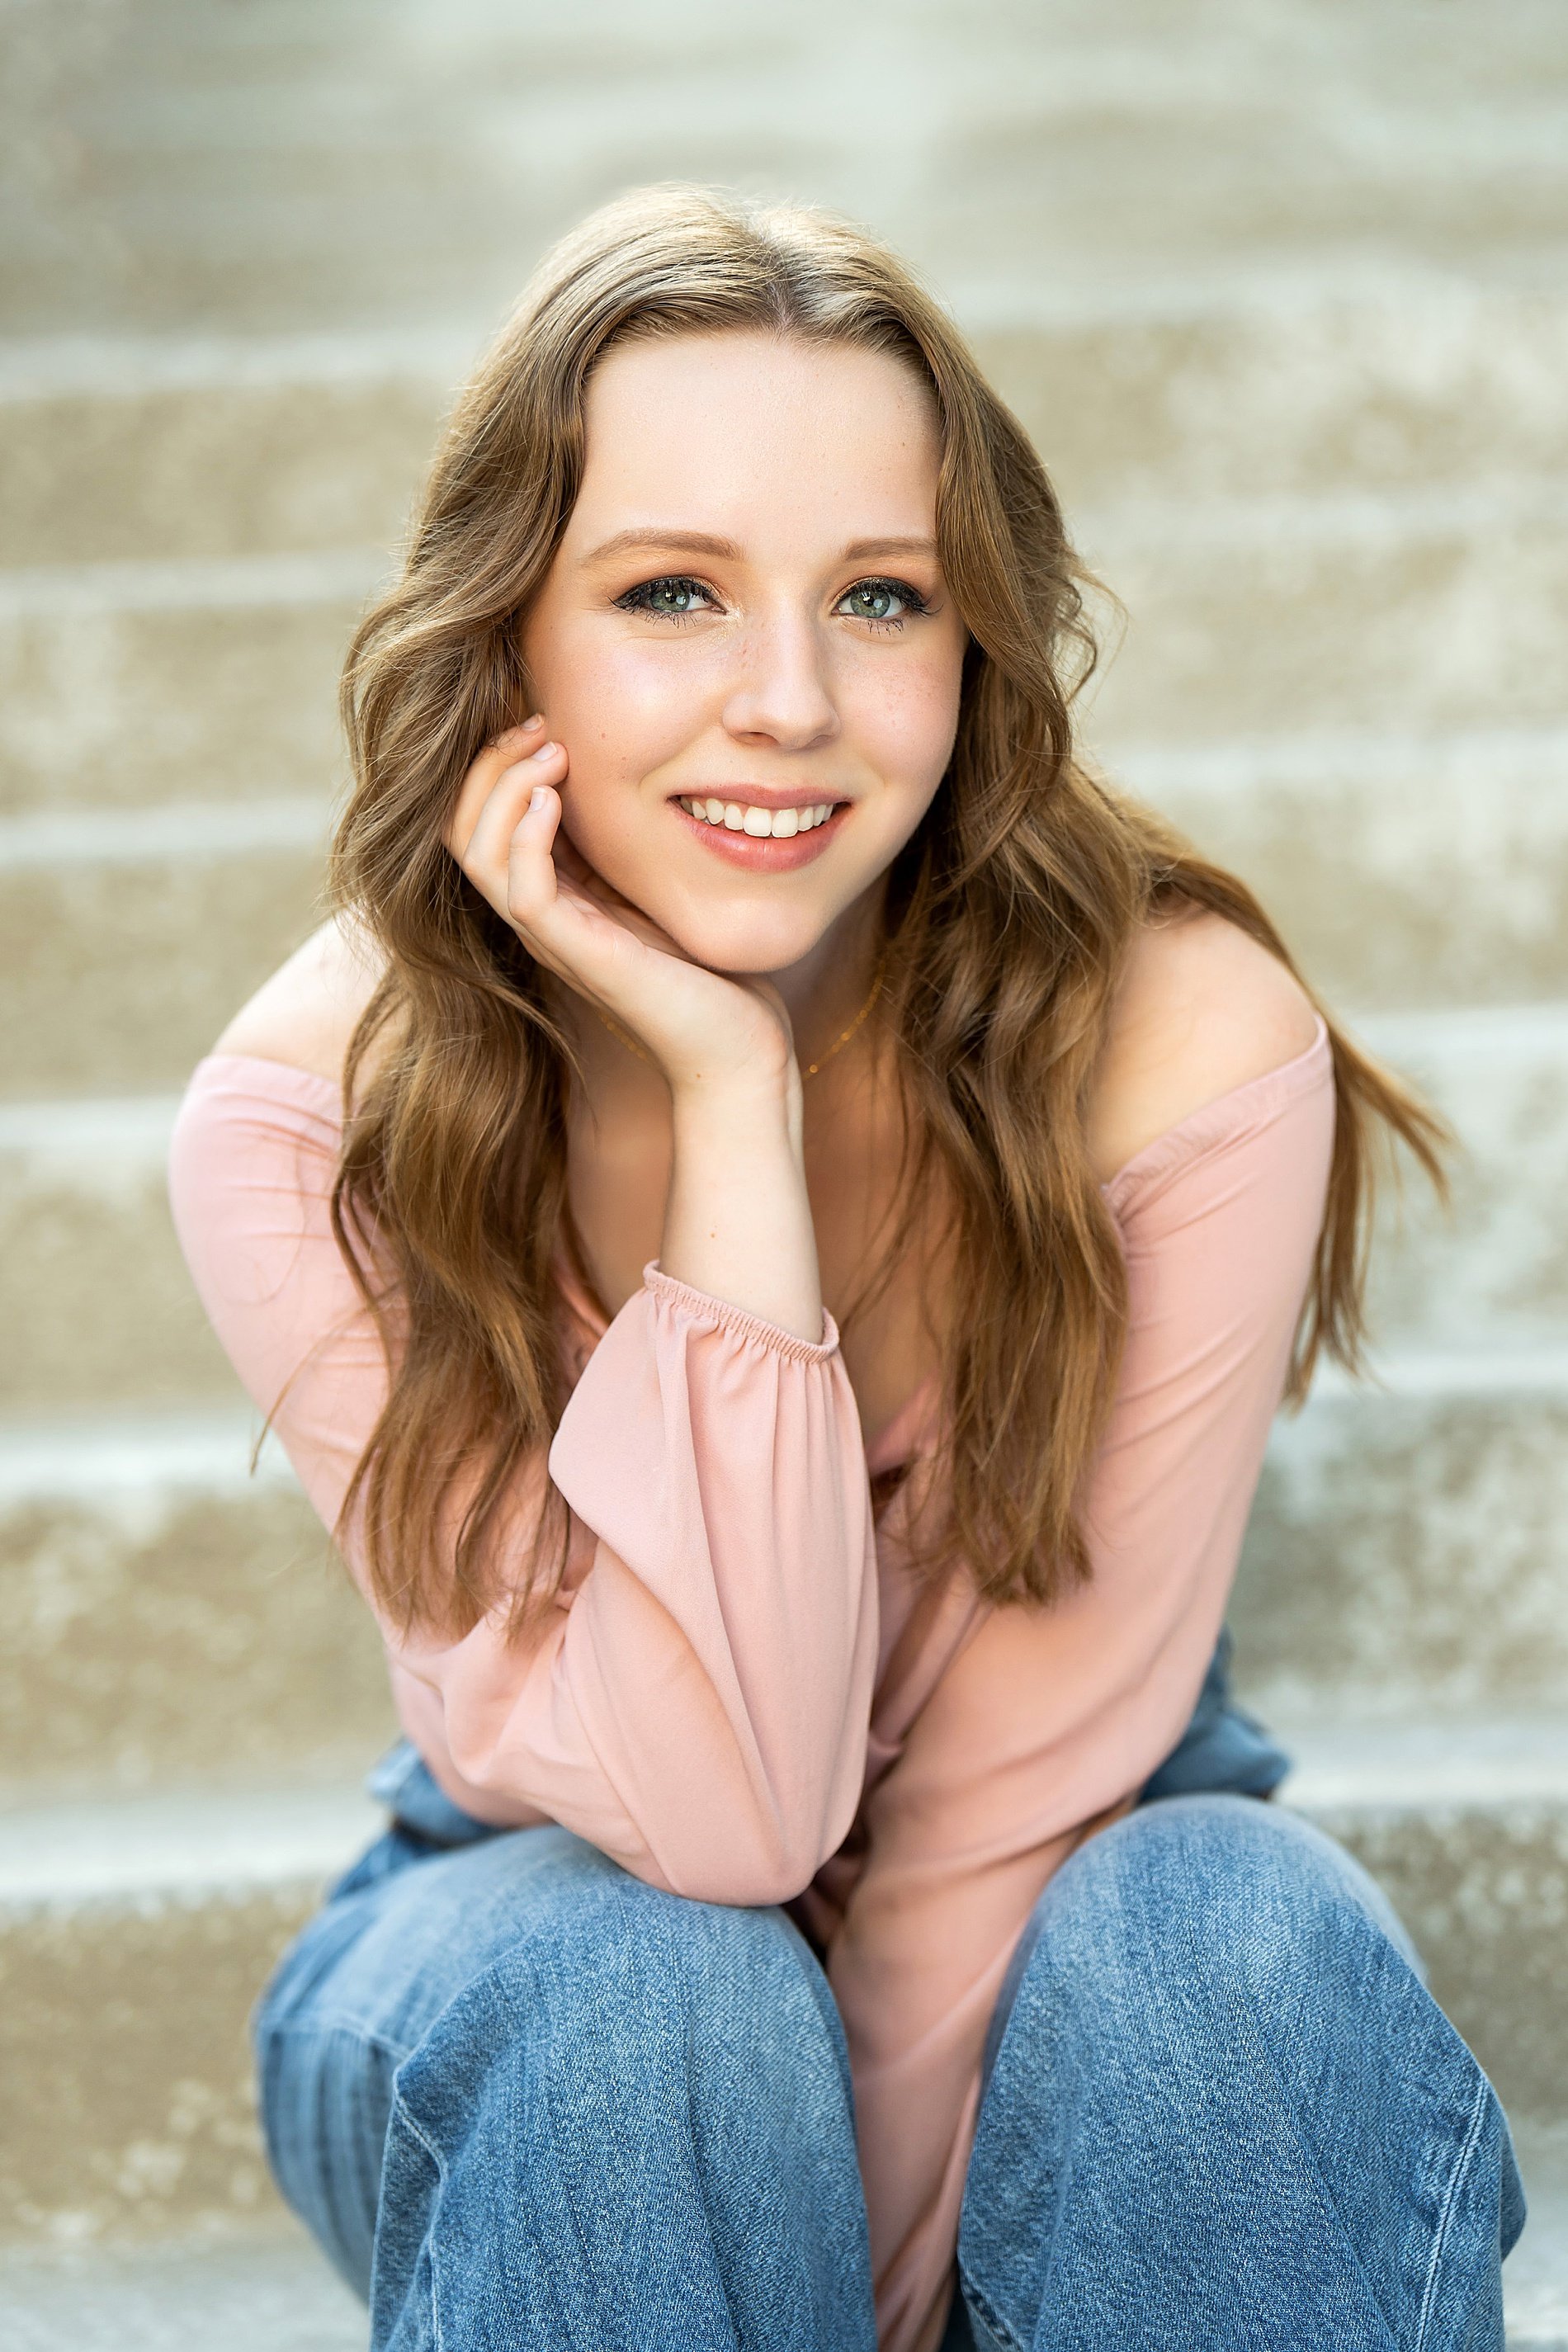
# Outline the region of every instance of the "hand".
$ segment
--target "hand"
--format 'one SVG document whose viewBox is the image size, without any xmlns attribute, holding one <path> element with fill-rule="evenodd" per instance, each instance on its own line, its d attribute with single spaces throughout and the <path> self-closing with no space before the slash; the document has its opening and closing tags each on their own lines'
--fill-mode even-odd
<svg viewBox="0 0 1568 2352">
<path fill-rule="evenodd" d="M 445 839 L 466 876 L 511 927 L 533 957 L 643 1045 L 677 1093 L 722 1081 L 787 1085 L 795 1068 L 788 1014 L 775 988 L 763 979 L 727 979 L 689 959 L 667 933 L 591 869 L 559 828 L 568 758 L 563 746 L 543 738 L 543 721 L 535 718 L 486 746 L 465 776 Z"/>
</svg>

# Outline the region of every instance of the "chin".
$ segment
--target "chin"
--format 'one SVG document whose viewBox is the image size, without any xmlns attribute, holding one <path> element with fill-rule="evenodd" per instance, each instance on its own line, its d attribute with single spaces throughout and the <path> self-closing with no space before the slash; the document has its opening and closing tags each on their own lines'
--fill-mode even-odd
<svg viewBox="0 0 1568 2352">
<path fill-rule="evenodd" d="M 833 920 L 833 908 L 758 905 L 754 899 L 707 907 L 687 904 L 659 920 L 688 956 L 716 971 L 759 974 L 785 971 L 809 953 L 820 941 Z"/>
</svg>

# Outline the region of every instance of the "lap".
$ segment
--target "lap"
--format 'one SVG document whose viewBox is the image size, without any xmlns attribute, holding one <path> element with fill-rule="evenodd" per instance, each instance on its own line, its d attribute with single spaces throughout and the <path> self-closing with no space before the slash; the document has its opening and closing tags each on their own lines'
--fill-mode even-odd
<svg viewBox="0 0 1568 2352">
<path fill-rule="evenodd" d="M 262 2119 L 273 2176 L 351 2284 L 368 2292 L 384 2147 L 395 2110 L 430 2123 L 445 2108 L 478 2105 L 487 2071 L 523 2053 L 536 2074 L 582 2085 L 603 2072 L 637 2097 L 638 2083 L 658 2084 L 671 2050 L 707 2051 L 717 2072 L 741 2074 L 782 2033 L 811 2062 L 822 2101 L 849 2103 L 848 2055 L 829 1985 L 807 1944 L 782 1909 L 718 1906 L 671 1894 L 640 1881 L 584 1840 L 553 1823 L 494 1833 L 444 1849 L 395 1823 L 336 1884 L 276 1966 L 253 2015 Z"/>
</svg>

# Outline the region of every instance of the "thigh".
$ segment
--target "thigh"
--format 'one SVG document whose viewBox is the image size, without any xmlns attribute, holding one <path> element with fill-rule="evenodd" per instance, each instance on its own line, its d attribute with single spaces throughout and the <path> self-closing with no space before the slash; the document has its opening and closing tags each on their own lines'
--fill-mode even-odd
<svg viewBox="0 0 1568 2352">
<path fill-rule="evenodd" d="M 447 1850 L 395 1824 L 368 1848 L 284 1951 L 257 2004 L 252 2021 L 260 2112 L 269 2165 L 279 2187 L 352 2287 L 368 2294 L 384 2147 L 397 2068 L 417 2046 L 431 2022 L 512 1939 L 572 1866 L 582 1843 L 553 1825 L 512 1832 Z"/>
<path fill-rule="evenodd" d="M 1381 1893 L 1349 1854 L 1297 1815 L 1248 1800 L 1208 1795 L 1152 1804 L 1087 1843 L 1046 1890 L 1020 1944 L 994 2036 L 961 2226 L 960 2262 L 982 2342 L 1082 2347 L 1379 2347 L 1411 2339 L 1402 2321 L 1419 2321 L 1428 2346 L 1492 2341 L 1500 2242 L 1510 2243 L 1522 2219 L 1506 2126 L 1486 2077 L 1424 1988 L 1411 1945 Z"/>
<path fill-rule="evenodd" d="M 477 2109 L 486 2053 L 475 2021 L 503 2016 L 588 2112 L 607 2068 L 620 2092 L 655 2055 L 649 2020 L 661 2022 L 661 2041 L 727 2051 L 710 2062 L 735 2072 L 744 2062 L 731 2053 L 775 2028 L 826 2046 L 821 2095 L 849 2111 L 848 2063 L 841 2022 L 823 1971 L 784 1912 L 700 1904 L 646 1885 L 574 1832 L 548 1823 L 440 1851 L 396 1828 L 370 1848 L 286 1951 L 258 2002 L 253 2024 L 268 2156 L 279 2187 L 352 2286 L 369 2294 L 389 2121 L 398 2102 L 415 2108 L 425 2128 L 461 2136 L 465 2112 Z"/>
</svg>

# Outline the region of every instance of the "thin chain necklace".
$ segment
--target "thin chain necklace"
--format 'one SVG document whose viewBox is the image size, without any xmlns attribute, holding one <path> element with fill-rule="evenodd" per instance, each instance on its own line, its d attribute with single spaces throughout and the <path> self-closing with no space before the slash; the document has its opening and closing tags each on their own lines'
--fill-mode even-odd
<svg viewBox="0 0 1568 2352">
<path fill-rule="evenodd" d="M 802 1069 L 803 1081 L 816 1076 L 853 1037 L 868 1016 L 882 989 L 889 951 L 884 948 L 879 958 L 870 989 L 864 1002 L 850 1023 L 818 1058 Z M 651 1065 L 654 1059 L 625 1031 L 595 1005 L 594 1010 L 605 1026 L 638 1058 Z"/>
</svg>

